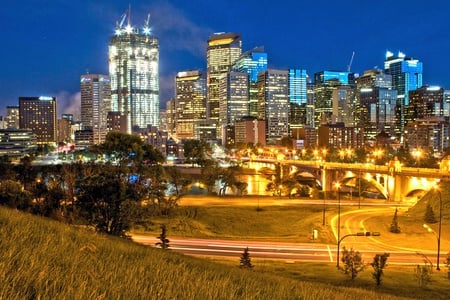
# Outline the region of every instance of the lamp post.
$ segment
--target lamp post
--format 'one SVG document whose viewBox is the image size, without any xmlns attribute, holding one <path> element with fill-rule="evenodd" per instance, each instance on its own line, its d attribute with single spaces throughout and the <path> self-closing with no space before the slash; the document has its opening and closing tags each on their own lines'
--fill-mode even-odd
<svg viewBox="0 0 450 300">
<path fill-rule="evenodd" d="M 340 244 L 346 237 L 353 236 L 380 236 L 380 233 L 378 232 L 359 232 L 357 233 L 344 235 L 342 238 L 338 239 L 337 248 L 337 268 L 339 268 L 339 254 Z"/>
<path fill-rule="evenodd" d="M 422 225 L 430 232 L 432 232 L 436 235 L 437 241 L 437 265 L 436 270 L 440 270 L 439 264 L 440 256 L 440 243 L 441 237 L 442 217 L 442 199 L 441 192 L 438 187 L 438 186 L 435 185 L 434 188 L 439 194 L 439 223 L 438 232 L 437 236 L 436 233 L 426 224 Z"/>
<path fill-rule="evenodd" d="M 336 181 L 335 186 L 338 192 L 338 219 L 337 238 L 338 242 L 337 253 L 337 268 L 339 268 L 339 250 L 340 252 L 339 246 L 341 241 L 340 234 L 340 224 L 341 214 L 340 216 L 341 211 L 340 194 L 340 183 Z"/>
</svg>

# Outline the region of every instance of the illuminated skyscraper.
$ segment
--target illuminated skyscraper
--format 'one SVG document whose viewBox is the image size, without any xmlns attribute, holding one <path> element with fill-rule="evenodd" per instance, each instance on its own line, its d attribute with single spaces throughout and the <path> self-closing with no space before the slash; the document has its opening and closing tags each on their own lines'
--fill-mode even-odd
<svg viewBox="0 0 450 300">
<path fill-rule="evenodd" d="M 36 135 L 38 144 L 47 144 L 56 142 L 57 134 L 56 107 L 56 97 L 50 97 L 42 96 L 40 97 L 19 97 L 19 121 L 20 129 L 30 129 Z"/>
<path fill-rule="evenodd" d="M 232 69 L 239 72 L 243 72 L 249 74 L 249 104 L 248 102 L 249 110 L 249 115 L 256 117 L 257 115 L 257 88 L 258 74 L 259 72 L 267 70 L 268 61 L 266 52 L 264 52 L 264 47 L 257 47 L 253 49 L 245 52 L 236 60 L 237 61 L 233 64 Z"/>
<path fill-rule="evenodd" d="M 219 84 L 219 97 L 220 101 L 219 110 L 220 108 L 219 117 L 219 127 L 221 131 L 220 135 L 219 135 L 222 140 L 222 145 L 234 145 L 234 128 L 236 120 L 248 115 L 249 111 L 248 103 L 249 99 L 249 94 L 248 83 L 249 77 L 247 73 L 231 71 L 221 76 Z"/>
<path fill-rule="evenodd" d="M 423 65 L 419 60 L 408 57 L 400 51 L 396 57 L 391 51 L 387 51 L 384 66 L 386 74 L 392 75 L 393 88 L 398 92 L 397 96 L 396 115 L 397 119 L 396 126 L 396 133 L 398 137 L 402 138 L 405 124 L 405 106 L 409 104 L 409 91 L 422 87 L 422 81 Z"/>
<path fill-rule="evenodd" d="M 390 136 L 395 136 L 395 108 L 397 100 L 397 90 L 392 88 L 392 75 L 386 74 L 378 69 L 372 69 L 364 72 L 363 75 L 356 79 L 356 97 L 358 105 L 356 116 L 356 123 L 364 129 L 364 134 L 365 140 L 375 140 L 378 134 L 384 132 Z"/>
<path fill-rule="evenodd" d="M 99 143 L 103 142 L 107 131 L 107 115 L 110 110 L 111 94 L 111 88 L 109 76 L 105 75 L 91 74 L 81 75 L 80 86 L 81 84 L 81 120 L 83 128 L 84 129 L 92 130 L 93 134 L 94 143 Z"/>
<path fill-rule="evenodd" d="M 323 71 L 321 72 L 315 73 L 314 77 L 315 81 L 314 94 L 314 126 L 317 128 L 319 124 L 333 123 L 337 120 L 333 120 L 333 104 L 342 94 L 338 97 L 335 91 L 342 86 L 354 86 L 354 73 L 335 71 Z M 332 97 L 334 93 L 336 97 Z M 336 113 L 339 110 L 335 110 Z"/>
<path fill-rule="evenodd" d="M 117 24 L 115 35 L 110 38 L 109 45 L 109 70 L 111 81 L 111 111 L 118 112 L 125 116 L 127 125 L 126 132 L 130 133 L 141 128 L 146 128 L 150 125 L 157 127 L 159 123 L 159 44 L 158 39 L 151 34 L 148 17 L 145 22 L 143 28 L 140 29 L 131 25 L 129 10 Z M 126 19 L 129 22 L 124 26 Z"/>
<path fill-rule="evenodd" d="M 19 129 L 19 106 L 7 106 L 6 108 L 7 112 L 6 119 L 5 117 L 6 124 L 6 128 L 12 128 Z"/>
<path fill-rule="evenodd" d="M 258 119 L 266 120 L 266 140 L 267 144 L 275 144 L 284 136 L 288 136 L 289 124 L 289 91 L 288 87 L 289 83 L 289 70 L 277 70 L 269 69 L 258 74 Z"/>
<path fill-rule="evenodd" d="M 298 139 L 298 129 L 305 126 L 307 122 L 307 75 L 306 70 L 302 69 L 289 69 L 289 97 L 290 113 L 289 117 L 290 131 L 292 135 Z"/>
<path fill-rule="evenodd" d="M 219 114 L 219 83 L 221 75 L 230 71 L 233 64 L 241 55 L 241 51 L 242 43 L 240 34 L 234 33 L 218 33 L 209 37 L 207 44 L 207 118 L 212 121 L 218 126 Z"/>
<path fill-rule="evenodd" d="M 175 114 L 174 118 L 176 135 L 178 139 L 199 139 L 198 125 L 206 119 L 206 80 L 204 72 L 198 71 L 192 71 L 178 72 L 175 81 Z"/>
</svg>

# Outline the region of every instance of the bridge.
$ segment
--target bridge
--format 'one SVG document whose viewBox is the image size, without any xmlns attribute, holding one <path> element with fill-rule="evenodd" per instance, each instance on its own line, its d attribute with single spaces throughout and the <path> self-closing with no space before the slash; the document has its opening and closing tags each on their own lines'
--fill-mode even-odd
<svg viewBox="0 0 450 300">
<path fill-rule="evenodd" d="M 398 160 L 393 160 L 387 165 L 378 165 L 366 163 L 347 163 L 316 161 L 294 160 L 281 160 L 262 158 L 253 158 L 245 161 L 248 162 L 258 163 L 263 166 L 273 169 L 276 164 L 280 164 L 281 168 L 284 172 L 297 173 L 307 172 L 313 176 L 322 187 L 323 192 L 336 192 L 335 182 L 341 183 L 340 191 L 350 190 L 350 193 L 357 190 L 361 191 L 361 178 L 370 183 L 372 189 L 377 189 L 378 195 L 390 202 L 406 202 L 409 196 L 417 195 L 428 191 L 440 181 L 445 180 L 450 178 L 450 171 L 439 169 L 411 167 L 404 167 Z"/>
</svg>

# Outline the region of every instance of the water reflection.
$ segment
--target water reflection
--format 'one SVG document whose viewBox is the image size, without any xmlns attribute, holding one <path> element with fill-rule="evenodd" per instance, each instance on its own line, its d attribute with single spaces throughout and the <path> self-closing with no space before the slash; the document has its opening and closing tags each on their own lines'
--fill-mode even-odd
<svg viewBox="0 0 450 300">
<path fill-rule="evenodd" d="M 266 188 L 270 180 L 267 179 L 268 175 L 259 174 L 255 174 L 257 175 L 244 175 L 238 176 L 239 178 L 238 180 L 242 182 L 246 182 L 247 184 L 247 195 L 271 195 L 271 192 L 266 191 Z"/>
</svg>

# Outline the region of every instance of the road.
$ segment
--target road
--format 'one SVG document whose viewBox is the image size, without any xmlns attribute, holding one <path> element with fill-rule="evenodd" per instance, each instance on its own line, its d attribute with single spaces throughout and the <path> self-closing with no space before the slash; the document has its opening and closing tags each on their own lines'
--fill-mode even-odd
<svg viewBox="0 0 450 300">
<path fill-rule="evenodd" d="M 256 259 L 260 259 L 283 260 L 287 262 L 335 262 L 337 251 L 337 244 L 305 243 L 258 242 L 254 241 L 245 241 L 210 239 L 202 239 L 170 238 L 170 249 L 179 252 L 189 255 L 200 256 L 227 257 L 235 257 L 237 260 L 247 246 L 252 257 Z M 377 237 L 370 237 L 362 236 L 360 237 L 347 237 L 341 244 L 341 250 L 343 246 L 356 249 L 363 254 L 363 259 L 367 262 L 371 262 L 375 254 L 387 252 L 390 253 L 389 264 L 395 264 L 414 265 L 423 263 L 424 259 L 427 258 L 435 262 L 435 253 L 418 249 L 408 249 L 387 245 L 377 240 Z M 156 237 L 143 235 L 133 235 L 132 238 L 135 242 L 152 246 L 158 241 Z M 350 213 L 350 219 L 343 215 L 342 218 L 345 230 L 353 231 L 351 224 L 355 222 Z M 424 256 L 417 254 L 418 252 L 426 255 Z"/>
</svg>

